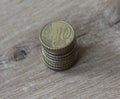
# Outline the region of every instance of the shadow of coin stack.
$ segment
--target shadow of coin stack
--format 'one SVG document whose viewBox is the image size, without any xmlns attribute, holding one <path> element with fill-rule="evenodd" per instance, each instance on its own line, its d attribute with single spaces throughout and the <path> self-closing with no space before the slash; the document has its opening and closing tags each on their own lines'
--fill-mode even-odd
<svg viewBox="0 0 120 99">
<path fill-rule="evenodd" d="M 75 63 L 78 57 L 77 47 L 76 44 L 76 40 L 73 28 L 67 23 L 63 21 L 54 21 L 56 22 L 52 22 L 46 25 L 42 30 L 40 34 L 40 38 L 42 45 L 42 51 L 43 61 L 45 65 L 51 69 L 58 71 L 65 70 L 71 68 Z"/>
</svg>

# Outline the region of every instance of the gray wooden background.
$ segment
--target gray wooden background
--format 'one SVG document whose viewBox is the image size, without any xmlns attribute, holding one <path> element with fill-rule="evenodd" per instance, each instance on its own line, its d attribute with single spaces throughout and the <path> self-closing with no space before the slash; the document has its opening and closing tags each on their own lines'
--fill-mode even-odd
<svg viewBox="0 0 120 99">
<path fill-rule="evenodd" d="M 118 0 L 0 0 L 0 99 L 120 99 L 120 1 Z M 44 25 L 49 22 L 56 20 L 63 20 L 71 24 L 75 30 L 79 46 L 79 51 L 81 56 L 79 60 L 75 66 L 69 70 L 61 72 L 56 72 L 49 69 L 45 66 L 42 61 L 41 50 L 41 45 L 39 41 L 39 33 Z"/>
</svg>

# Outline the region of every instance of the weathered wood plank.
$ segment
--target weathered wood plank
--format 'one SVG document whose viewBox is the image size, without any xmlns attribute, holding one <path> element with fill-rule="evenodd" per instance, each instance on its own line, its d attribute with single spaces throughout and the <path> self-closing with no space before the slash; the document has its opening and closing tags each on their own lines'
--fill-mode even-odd
<svg viewBox="0 0 120 99">
<path fill-rule="evenodd" d="M 120 99 L 120 38 L 120 15 L 119 8 L 120 4 L 119 0 L 57 0 L 42 0 L 1 0 L 0 3 L 0 99 L 62 99 Z M 81 57 L 75 67 L 63 72 L 55 72 L 45 67 L 42 61 L 41 50 L 41 45 L 38 36 L 41 29 L 45 24 L 54 20 L 64 20 L 69 23 L 74 27 L 77 37 L 78 42 L 80 49 Z M 23 59 L 19 56 L 15 61 L 14 57 L 14 53 L 18 50 L 23 50 L 25 51 Z"/>
</svg>

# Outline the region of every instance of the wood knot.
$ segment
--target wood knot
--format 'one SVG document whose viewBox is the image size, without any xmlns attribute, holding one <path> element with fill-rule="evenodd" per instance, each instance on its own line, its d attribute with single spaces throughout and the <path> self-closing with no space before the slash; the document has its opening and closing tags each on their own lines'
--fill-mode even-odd
<svg viewBox="0 0 120 99">
<path fill-rule="evenodd" d="M 15 61 L 19 61 L 23 60 L 27 57 L 28 53 L 28 49 L 25 47 L 21 47 L 19 48 L 18 46 L 16 49 L 15 47 L 14 55 L 14 59 Z"/>
</svg>

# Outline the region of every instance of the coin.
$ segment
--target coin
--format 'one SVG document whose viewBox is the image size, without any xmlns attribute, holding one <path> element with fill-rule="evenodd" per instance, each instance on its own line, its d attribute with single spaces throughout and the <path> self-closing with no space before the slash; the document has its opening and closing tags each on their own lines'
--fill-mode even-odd
<svg viewBox="0 0 120 99">
<path fill-rule="evenodd" d="M 61 53 L 59 54 L 63 53 L 63 54 L 67 52 L 67 50 L 71 49 L 71 48 L 74 44 L 75 36 L 73 28 L 67 23 L 63 21 L 54 21 L 56 22 L 52 22 L 48 24 L 43 28 L 41 33 L 40 34 L 40 39 L 44 48 L 49 51 L 57 54 Z"/>
<path fill-rule="evenodd" d="M 54 70 L 64 70 L 69 68 L 73 66 L 75 63 L 78 57 L 78 52 L 75 50 L 77 49 L 76 42 L 75 34 L 73 29 L 72 26 L 67 23 L 63 21 L 55 21 L 50 23 L 49 23 L 43 27 L 43 28 L 40 34 L 40 40 L 42 44 L 42 56 L 44 64 L 48 67 Z"/>
<path fill-rule="evenodd" d="M 45 59 L 43 59 L 44 64 L 49 68 L 53 70 L 60 71 L 68 69 L 72 67 L 76 62 L 78 58 L 78 54 L 77 52 L 72 62 L 67 64 L 56 64 L 54 65 L 48 62 L 47 63 Z"/>
<path fill-rule="evenodd" d="M 75 56 L 76 55 L 72 56 L 72 58 L 61 60 L 53 60 L 43 55 L 43 59 L 48 63 L 54 66 L 56 65 L 60 65 L 60 66 L 68 64 L 71 64 L 74 60 Z"/>
<path fill-rule="evenodd" d="M 64 56 L 66 57 L 59 56 L 59 59 L 57 56 L 53 56 L 57 58 L 49 57 L 43 52 L 42 55 L 43 53 L 43 58 L 47 63 L 52 65 L 53 66 L 57 66 L 55 65 L 59 66 L 58 65 L 62 67 L 64 65 L 70 64 L 74 61 L 76 60 L 76 55 L 77 57 L 78 53 L 76 50 L 73 50 L 72 53 L 71 53 L 67 55 Z M 61 57 L 63 58 L 60 58 Z"/>
<path fill-rule="evenodd" d="M 51 54 L 45 50 L 43 49 L 42 48 L 42 53 L 47 57 L 54 60 L 65 60 L 66 59 L 67 60 L 73 58 L 73 54 L 74 55 L 77 48 L 76 47 L 75 45 L 73 49 L 71 49 L 71 51 L 63 55 L 55 55 Z"/>
</svg>

